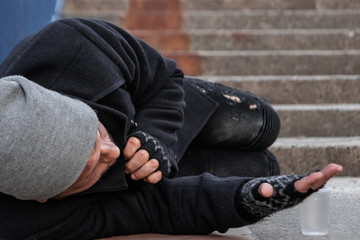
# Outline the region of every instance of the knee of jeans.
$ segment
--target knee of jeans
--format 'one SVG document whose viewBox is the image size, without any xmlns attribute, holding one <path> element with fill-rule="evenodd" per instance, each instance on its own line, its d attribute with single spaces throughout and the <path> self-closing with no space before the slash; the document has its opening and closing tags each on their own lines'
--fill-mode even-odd
<svg viewBox="0 0 360 240">
<path fill-rule="evenodd" d="M 264 101 L 262 105 L 263 117 L 263 125 L 256 139 L 249 144 L 248 149 L 265 149 L 271 146 L 276 140 L 279 134 L 281 125 L 279 116 L 272 106 L 268 104 L 268 103 Z"/>
</svg>

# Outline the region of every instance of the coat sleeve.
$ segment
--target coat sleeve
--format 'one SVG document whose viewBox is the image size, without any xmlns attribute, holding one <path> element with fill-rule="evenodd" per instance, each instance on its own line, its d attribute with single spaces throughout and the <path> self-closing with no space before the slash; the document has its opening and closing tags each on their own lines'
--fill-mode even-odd
<svg viewBox="0 0 360 240">
<path fill-rule="evenodd" d="M 92 19 L 80 19 L 71 18 L 59 20 L 50 24 L 38 33 L 26 39 L 16 47 L 0 67 L 0 76 L 16 74 L 22 75 L 50 89 L 72 96 L 89 101 L 108 105 L 107 100 L 111 95 L 118 96 L 118 100 L 123 106 L 119 110 L 126 114 L 134 124 L 130 130 L 129 135 L 135 132 L 142 132 L 156 139 L 166 154 L 172 172 L 176 171 L 177 167 L 175 157 L 171 150 L 177 139 L 176 131 L 182 126 L 184 118 L 184 110 L 185 106 L 183 84 L 183 72 L 176 66 L 176 62 L 163 56 L 149 45 L 134 37 L 119 27 L 104 21 Z"/>
<path fill-rule="evenodd" d="M 184 110 L 185 106 L 183 84 L 183 72 L 176 65 L 176 61 L 163 57 L 160 53 L 144 42 L 132 36 L 120 28 L 104 21 L 94 20 L 74 19 L 76 20 L 64 20 L 89 39 L 104 53 L 112 59 L 111 61 L 117 64 L 121 71 L 122 77 L 125 81 L 121 88 L 125 90 L 130 94 L 131 102 L 135 109 L 134 117 L 131 119 L 134 124 L 130 130 L 129 136 L 145 136 L 145 138 L 140 138 L 145 149 L 149 151 L 151 157 L 157 158 L 160 163 L 160 168 L 165 176 L 172 176 L 177 170 L 176 158 L 171 150 L 177 139 L 176 131 L 183 125 L 184 117 Z"/>
</svg>

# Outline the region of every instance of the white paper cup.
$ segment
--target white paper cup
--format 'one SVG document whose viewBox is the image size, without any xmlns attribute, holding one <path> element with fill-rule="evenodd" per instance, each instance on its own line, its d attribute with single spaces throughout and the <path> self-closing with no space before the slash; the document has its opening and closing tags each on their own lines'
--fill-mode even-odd
<svg viewBox="0 0 360 240">
<path fill-rule="evenodd" d="M 322 235 L 326 235 L 328 232 L 328 227 L 330 207 L 330 194 L 332 189 L 329 187 L 323 187 L 306 199 L 300 205 L 300 210 L 301 230 L 302 234 L 307 235 L 315 236 Z"/>
</svg>

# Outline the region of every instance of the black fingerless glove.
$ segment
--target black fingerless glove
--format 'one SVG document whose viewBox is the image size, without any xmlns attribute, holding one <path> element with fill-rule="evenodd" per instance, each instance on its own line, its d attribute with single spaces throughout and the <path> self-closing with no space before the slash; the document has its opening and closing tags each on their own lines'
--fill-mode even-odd
<svg viewBox="0 0 360 240">
<path fill-rule="evenodd" d="M 276 176 L 260 178 L 256 178 L 246 183 L 241 187 L 238 190 L 236 195 L 237 209 L 240 215 L 250 220 L 256 221 L 278 211 L 295 206 L 301 202 L 314 191 L 310 190 L 306 193 L 301 193 L 297 191 L 294 186 L 295 182 L 306 175 L 293 175 L 291 176 L 283 175 L 281 176 Z M 264 183 L 266 182 L 272 185 L 274 190 L 272 197 L 266 198 L 261 196 L 258 191 L 260 184 Z"/>
<path fill-rule="evenodd" d="M 132 136 L 137 138 L 141 141 L 141 145 L 140 149 L 144 149 L 144 150 L 148 151 L 151 160 L 153 158 L 158 160 L 159 162 L 159 168 L 158 168 L 162 173 L 164 178 L 165 177 L 169 176 L 169 175 L 171 171 L 171 164 L 169 156 L 166 151 L 162 144 L 155 138 L 149 134 L 141 131 L 137 131 L 135 132 L 130 134 L 130 138 Z"/>
</svg>

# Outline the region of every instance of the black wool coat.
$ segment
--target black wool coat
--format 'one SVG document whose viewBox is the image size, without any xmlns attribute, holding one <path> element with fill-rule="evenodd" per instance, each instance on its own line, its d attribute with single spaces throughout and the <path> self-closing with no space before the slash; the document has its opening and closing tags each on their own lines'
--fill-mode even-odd
<svg viewBox="0 0 360 240">
<path fill-rule="evenodd" d="M 23 40 L 9 55 L 0 66 L 0 77 L 12 75 L 21 75 L 47 88 L 84 101 L 96 110 L 99 119 L 111 134 L 116 144 L 122 149 L 128 136 L 135 131 L 143 131 L 155 137 L 169 154 L 171 165 L 170 177 L 178 171 L 177 162 L 216 109 L 218 104 L 207 96 L 200 93 L 190 82 L 173 60 L 165 58 L 150 46 L 116 26 L 100 20 L 78 19 L 63 19 L 52 23 L 39 32 Z M 143 181 L 128 181 L 124 173 L 125 161 L 120 157 L 117 162 L 98 183 L 85 192 L 59 201 L 51 200 L 44 204 L 33 201 L 21 201 L 0 192 L 0 239 L 96 239 L 107 236 L 148 232 L 155 232 L 171 234 L 206 234 L 216 230 L 222 232 L 231 227 L 241 226 L 253 222 L 242 217 L 237 213 L 234 200 L 238 187 L 249 178 L 216 178 L 208 174 L 192 177 L 164 179 L 161 184 L 148 184 Z"/>
<path fill-rule="evenodd" d="M 143 131 L 155 137 L 170 155 L 171 169 L 169 176 L 173 176 L 178 171 L 177 162 L 183 155 L 186 149 L 217 107 L 217 103 L 211 99 L 201 94 L 184 79 L 183 71 L 176 67 L 176 61 L 165 58 L 155 49 L 116 26 L 104 21 L 92 19 L 77 19 L 72 18 L 60 20 L 51 23 L 38 33 L 28 37 L 18 44 L 0 66 L 0 77 L 12 75 L 21 75 L 47 88 L 81 100 L 87 103 L 96 110 L 99 118 L 113 137 L 116 144 L 122 148 L 126 142 L 128 135 L 135 131 Z M 124 172 L 124 162 L 120 158 L 115 167 L 111 169 L 101 182 L 92 187 L 89 191 L 103 191 L 107 189 L 125 189 L 127 185 Z"/>
</svg>

